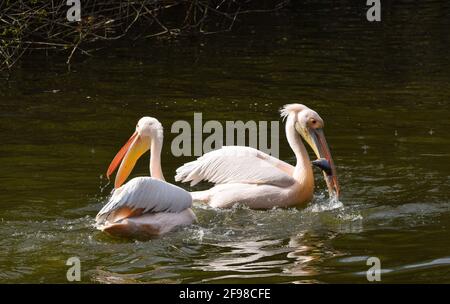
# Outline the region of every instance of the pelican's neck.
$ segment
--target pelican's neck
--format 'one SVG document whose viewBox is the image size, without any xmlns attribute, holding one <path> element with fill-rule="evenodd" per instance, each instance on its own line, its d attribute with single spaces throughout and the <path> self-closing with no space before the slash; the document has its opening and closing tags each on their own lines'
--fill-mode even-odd
<svg viewBox="0 0 450 304">
<path fill-rule="evenodd" d="M 165 180 L 162 172 L 161 163 L 161 153 L 163 141 L 163 137 L 161 136 L 156 136 L 156 137 L 152 139 L 151 143 L 150 160 L 150 173 L 151 177 L 161 180 Z"/>
<path fill-rule="evenodd" d="M 293 177 L 302 185 L 302 189 L 306 187 L 308 191 L 311 191 L 311 196 L 314 186 L 314 177 L 313 172 L 308 153 L 302 141 L 300 136 L 295 129 L 295 117 L 292 115 L 288 115 L 285 128 L 288 142 L 296 157 L 296 165 L 294 170 Z"/>
</svg>

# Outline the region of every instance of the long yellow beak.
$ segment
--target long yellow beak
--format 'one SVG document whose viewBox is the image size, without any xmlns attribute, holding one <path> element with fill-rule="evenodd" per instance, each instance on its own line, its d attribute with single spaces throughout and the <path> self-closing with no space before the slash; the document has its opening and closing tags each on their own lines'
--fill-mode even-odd
<svg viewBox="0 0 450 304">
<path fill-rule="evenodd" d="M 335 166 L 324 134 L 323 129 L 319 128 L 315 129 L 314 128 L 310 128 L 307 130 L 302 129 L 299 125 L 295 125 L 297 130 L 309 144 L 318 158 L 327 160 L 330 170 L 327 172 L 323 172 L 324 176 L 330 196 L 339 199 L 340 189 L 337 177 Z"/>
<path fill-rule="evenodd" d="M 115 180 L 114 188 L 119 188 L 123 184 L 130 174 L 135 165 L 137 161 L 145 152 L 149 150 L 150 145 L 149 138 L 144 138 L 140 136 L 136 131 L 133 134 L 126 143 L 119 151 L 114 158 L 108 168 L 107 173 L 107 178 L 109 179 L 111 175 L 117 168 L 120 164 Z"/>
<path fill-rule="evenodd" d="M 340 189 L 339 184 L 337 179 L 337 175 L 333 159 L 332 158 L 331 153 L 326 140 L 324 133 L 322 129 L 310 129 L 309 131 L 312 141 L 312 147 L 315 153 L 318 158 L 325 158 L 328 162 L 331 169 L 329 173 L 323 172 L 324 177 L 327 185 L 330 196 L 339 199 Z"/>
</svg>

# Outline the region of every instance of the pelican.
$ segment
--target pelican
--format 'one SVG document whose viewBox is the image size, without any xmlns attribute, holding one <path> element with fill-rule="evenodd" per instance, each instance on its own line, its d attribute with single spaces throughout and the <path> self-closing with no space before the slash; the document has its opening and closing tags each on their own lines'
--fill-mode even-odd
<svg viewBox="0 0 450 304">
<path fill-rule="evenodd" d="M 119 151 L 112 161 L 107 171 L 108 179 L 120 164 L 115 180 L 113 193 L 108 202 L 99 212 L 96 217 L 96 225 L 98 229 L 113 235 L 128 237 L 133 236 L 159 236 L 175 229 L 180 226 L 190 225 L 197 219 L 191 209 L 192 199 L 190 193 L 181 188 L 164 181 L 164 177 L 161 167 L 161 153 L 163 142 L 163 129 L 161 124 L 157 119 L 150 117 L 142 117 L 136 125 L 136 130 L 127 142 Z M 138 159 L 150 149 L 150 177 L 137 177 L 122 185 L 131 172 Z"/>
<path fill-rule="evenodd" d="M 314 111 L 302 104 L 287 104 L 281 111 L 281 116 L 286 119 L 285 131 L 288 142 L 296 157 L 296 167 L 253 148 L 238 146 L 226 146 L 219 149 L 205 154 L 194 161 L 185 164 L 176 170 L 175 181 L 190 182 L 192 187 L 204 179 L 215 184 L 210 190 L 191 192 L 194 201 L 206 203 L 213 207 L 222 208 L 228 208 L 237 203 L 242 203 L 253 209 L 269 209 L 275 207 L 294 207 L 303 205 L 312 199 L 314 190 L 314 177 L 311 162 L 301 137 L 309 144 L 320 161 L 315 164 L 324 170 L 324 175 L 330 196 L 338 198 L 339 190 L 335 167 L 323 131 L 324 123 L 321 117 Z"/>
</svg>

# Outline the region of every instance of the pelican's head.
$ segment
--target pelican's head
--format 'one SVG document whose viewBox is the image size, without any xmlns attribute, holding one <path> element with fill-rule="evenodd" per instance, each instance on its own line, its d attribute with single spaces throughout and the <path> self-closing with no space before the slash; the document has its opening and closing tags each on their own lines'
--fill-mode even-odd
<svg viewBox="0 0 450 304">
<path fill-rule="evenodd" d="M 289 104 L 284 106 L 281 111 L 282 117 L 291 117 L 294 121 L 294 125 L 295 129 L 308 144 L 311 147 L 318 159 L 325 159 L 328 163 L 329 168 L 328 172 L 324 171 L 324 175 L 330 195 L 338 198 L 339 194 L 339 185 L 337 179 L 336 171 L 328 145 L 323 131 L 324 125 L 324 121 L 317 113 L 306 106 L 301 104 Z"/>
<path fill-rule="evenodd" d="M 131 172 L 139 158 L 152 147 L 161 147 L 163 139 L 163 129 L 161 123 L 156 119 L 152 117 L 142 117 L 137 123 L 135 131 L 123 147 L 121 148 L 112 161 L 107 171 L 107 179 L 113 173 L 120 164 L 115 180 L 115 188 L 120 187 L 125 181 Z M 160 150 L 155 152 L 160 153 Z"/>
</svg>

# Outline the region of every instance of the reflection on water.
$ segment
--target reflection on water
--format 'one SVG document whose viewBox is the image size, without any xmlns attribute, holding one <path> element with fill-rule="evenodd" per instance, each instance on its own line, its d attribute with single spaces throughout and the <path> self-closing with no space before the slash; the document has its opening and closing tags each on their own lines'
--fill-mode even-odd
<svg viewBox="0 0 450 304">
<path fill-rule="evenodd" d="M 328 1 L 303 1 L 301 5 L 271 21 L 256 19 L 228 34 L 172 44 L 135 45 L 131 54 L 128 44 L 75 65 L 70 73 L 57 60 L 37 58 L 21 62 L 9 81 L 0 85 L 0 158 L 3 172 L 0 185 L 0 280 L 7 282 L 66 282 L 67 258 L 78 255 L 82 264 L 83 282 L 117 283 L 240 282 L 282 283 L 335 282 L 366 282 L 367 258 L 376 255 L 381 261 L 383 282 L 449 282 L 450 220 L 449 120 L 450 80 L 449 35 L 448 3 L 436 1 L 413 3 L 402 1 L 390 4 L 390 12 L 382 24 L 368 24 L 354 2 L 342 1 L 333 10 Z M 111 238 L 93 229 L 94 216 L 105 202 L 111 188 L 103 174 L 117 149 L 128 137 L 139 117 L 149 115 L 157 117 L 166 129 L 162 160 L 165 175 L 172 183 L 175 169 L 193 158 L 172 156 L 170 152 L 170 127 L 175 120 L 192 121 L 193 111 L 202 112 L 204 120 L 277 120 L 279 107 L 290 102 L 303 102 L 319 112 L 326 122 L 326 135 L 336 163 L 342 190 L 341 202 L 328 202 L 320 172 L 316 171 L 317 186 L 314 201 L 303 209 L 258 211 L 240 207 L 229 210 L 216 210 L 200 205 L 194 207 L 199 223 L 161 238 L 144 242 Z M 295 158 L 280 133 L 280 158 L 293 164 Z M 137 164 L 134 176 L 148 174 L 147 161 Z M 205 189 L 206 184 L 193 189 Z"/>
</svg>

